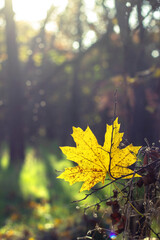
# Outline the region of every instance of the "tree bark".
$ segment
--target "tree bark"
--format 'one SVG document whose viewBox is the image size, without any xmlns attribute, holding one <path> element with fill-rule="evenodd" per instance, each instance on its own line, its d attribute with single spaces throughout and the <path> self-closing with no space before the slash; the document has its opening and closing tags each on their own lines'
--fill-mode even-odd
<svg viewBox="0 0 160 240">
<path fill-rule="evenodd" d="M 23 161 L 24 157 L 24 135 L 23 131 L 24 127 L 23 116 L 23 94 L 22 79 L 19 59 L 18 58 L 18 48 L 16 40 L 16 31 L 14 19 L 14 15 L 12 5 L 12 0 L 5 0 L 5 8 L 6 30 L 6 37 L 7 53 L 8 57 L 7 64 L 8 80 L 7 84 L 8 84 L 7 88 L 8 96 L 8 137 L 10 153 L 10 160 L 11 164 L 18 161 Z"/>
</svg>

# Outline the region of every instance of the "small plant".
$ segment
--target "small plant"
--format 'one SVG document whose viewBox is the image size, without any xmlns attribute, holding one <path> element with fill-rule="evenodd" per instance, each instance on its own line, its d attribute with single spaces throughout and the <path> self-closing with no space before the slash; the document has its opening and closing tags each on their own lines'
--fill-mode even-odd
<svg viewBox="0 0 160 240">
<path fill-rule="evenodd" d="M 119 132 L 120 128 L 120 124 L 118 122 L 118 118 L 116 118 L 112 125 L 107 125 L 104 144 L 103 146 L 99 145 L 96 138 L 88 126 L 84 132 L 81 128 L 73 128 L 73 132 L 72 136 L 76 144 L 76 147 L 61 147 L 62 152 L 73 162 L 77 163 L 77 166 L 68 168 L 58 177 L 67 181 L 72 185 L 77 182 L 84 182 L 79 192 L 86 190 L 90 190 L 90 192 L 85 195 L 85 197 L 77 201 L 78 202 L 83 201 L 93 194 L 99 195 L 98 200 L 96 203 L 86 207 L 85 211 L 90 208 L 96 209 L 96 215 L 103 213 L 102 214 L 100 221 L 95 223 L 94 228 L 89 230 L 86 236 L 76 238 L 79 239 L 113 239 L 118 238 L 119 234 L 123 234 L 123 239 L 142 239 L 149 237 L 153 234 L 158 239 L 160 239 L 160 233 L 156 232 L 152 225 L 153 220 L 158 220 L 158 211 L 160 211 L 159 191 L 160 189 L 160 156 L 159 149 L 154 145 L 145 147 L 139 146 L 134 146 L 131 144 L 127 145 L 122 142 L 123 134 Z M 113 186 L 113 193 L 108 197 L 100 198 L 100 191 L 105 189 L 109 186 Z M 105 218 L 110 218 L 110 226 L 108 230 L 103 223 Z M 100 182 L 104 183 L 99 187 L 95 187 L 95 185 Z M 97 233 L 99 233 L 99 238 L 95 237 Z M 104 185 L 106 179 L 107 183 Z M 103 203 L 103 208 L 101 207 Z"/>
</svg>

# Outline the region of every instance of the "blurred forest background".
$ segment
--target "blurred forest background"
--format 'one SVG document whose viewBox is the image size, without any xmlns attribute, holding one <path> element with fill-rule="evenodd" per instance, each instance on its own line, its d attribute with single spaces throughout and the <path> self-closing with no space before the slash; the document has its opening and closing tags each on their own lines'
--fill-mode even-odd
<svg viewBox="0 0 160 240">
<path fill-rule="evenodd" d="M 11 0 L 0 1 L 0 11 L 0 144 L 1 152 L 0 178 L 1 194 L 5 197 L 0 203 L 2 211 L 0 222 L 1 226 L 5 227 L 1 234 L 6 237 L 6 232 L 13 227 L 13 223 L 23 218 L 17 207 L 11 205 L 10 202 L 19 204 L 17 195 L 21 192 L 31 208 L 37 211 L 39 205 L 45 207 L 49 200 L 59 200 L 57 193 L 68 202 L 71 197 L 67 195 L 66 185 L 62 186 L 59 180 L 57 184 L 55 169 L 62 170 L 64 165 L 63 159 L 58 150 L 58 145 L 71 145 L 72 126 L 78 126 L 84 129 L 89 125 L 98 139 L 99 143 L 103 142 L 106 124 L 112 122 L 114 114 L 115 102 L 116 100 L 116 114 L 118 115 L 127 140 L 137 145 L 145 145 L 144 137 L 151 145 L 154 141 L 158 146 L 160 131 L 160 10 L 160 0 L 73 0 L 59 1 L 59 4 L 54 4 L 55 0 L 49 2 L 44 16 L 36 21 L 18 20 L 17 6 L 23 15 L 26 11 L 28 17 L 38 11 L 38 7 L 32 9 L 32 5 L 27 9 L 24 1 L 17 1 L 17 5 Z M 23 239 L 29 239 L 30 233 L 26 231 Z M 6 220 L 10 220 L 12 227 L 8 227 Z M 53 224 L 54 215 L 50 214 L 51 220 Z M 31 198 L 41 199 L 38 203 Z M 59 214 L 56 223 L 60 225 Z M 45 225 L 41 223 L 41 231 Z M 72 237 L 65 237 L 63 239 L 72 239 Z M 47 203 L 43 202 L 45 197 Z M 62 208 L 62 204 L 58 209 Z"/>
</svg>

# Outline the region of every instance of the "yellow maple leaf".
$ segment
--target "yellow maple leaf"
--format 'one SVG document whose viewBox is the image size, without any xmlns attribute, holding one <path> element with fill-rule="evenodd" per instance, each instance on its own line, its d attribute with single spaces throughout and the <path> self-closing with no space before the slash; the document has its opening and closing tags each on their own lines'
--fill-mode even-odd
<svg viewBox="0 0 160 240">
<path fill-rule="evenodd" d="M 73 132 L 72 136 L 76 144 L 76 147 L 61 147 L 62 152 L 66 155 L 68 159 L 77 163 L 78 165 L 75 167 L 66 168 L 65 170 L 58 178 L 64 179 L 65 181 L 69 181 L 70 185 L 71 185 L 77 182 L 84 182 L 80 190 L 80 192 L 85 190 L 89 190 L 99 182 L 105 183 L 104 182 L 107 172 L 112 179 L 121 178 L 129 178 L 133 177 L 134 172 L 127 167 L 136 162 L 136 156 L 141 146 L 135 147 L 131 144 L 123 149 L 119 149 L 119 145 L 122 140 L 123 134 L 119 132 L 120 126 L 118 123 L 118 118 L 116 118 L 112 125 L 107 125 L 107 130 L 105 136 L 105 141 L 103 146 L 99 145 L 96 138 L 89 127 L 84 131 L 80 128 L 73 127 Z M 139 177 L 139 175 L 135 173 L 134 177 Z"/>
</svg>

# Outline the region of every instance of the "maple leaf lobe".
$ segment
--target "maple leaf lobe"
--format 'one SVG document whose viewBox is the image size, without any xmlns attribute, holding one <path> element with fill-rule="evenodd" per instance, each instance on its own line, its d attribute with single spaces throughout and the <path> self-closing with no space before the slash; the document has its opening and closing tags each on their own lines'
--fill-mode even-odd
<svg viewBox="0 0 160 240">
<path fill-rule="evenodd" d="M 80 192 L 85 190 L 89 190 L 99 182 L 105 183 L 104 182 L 107 172 L 111 178 L 131 178 L 135 172 L 127 167 L 136 162 L 136 156 L 138 152 L 141 147 L 135 147 L 131 144 L 123 149 L 119 149 L 119 145 L 122 140 L 123 134 L 119 132 L 120 128 L 120 124 L 118 124 L 118 118 L 116 118 L 112 125 L 106 125 L 106 131 L 104 144 L 103 146 L 99 145 L 97 139 L 88 126 L 84 132 L 81 128 L 73 127 L 73 131 L 72 136 L 76 144 L 76 147 L 60 147 L 61 151 L 68 157 L 66 158 L 77 163 L 77 166 L 75 167 L 66 168 L 65 170 L 58 178 L 64 179 L 65 181 L 69 181 L 70 185 L 71 185 L 77 182 L 84 182 L 80 190 Z M 136 174 L 133 176 L 138 177 L 140 175 Z"/>
</svg>

